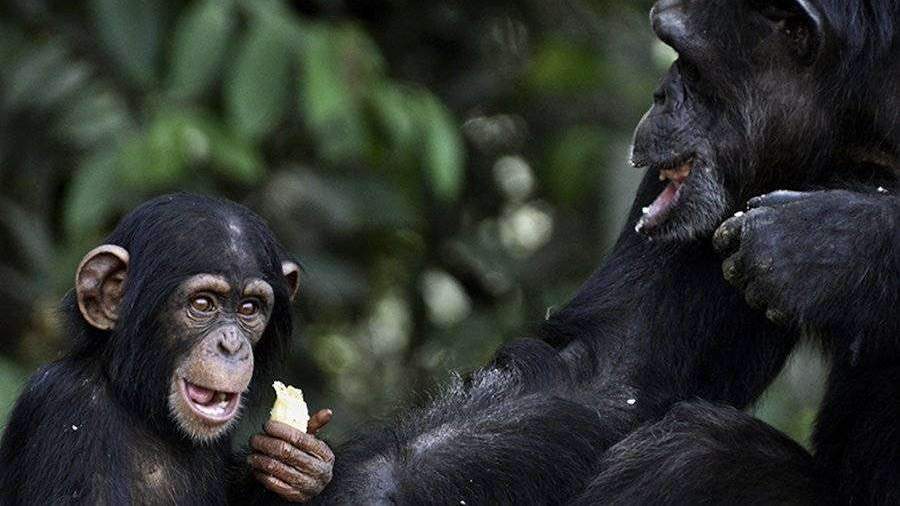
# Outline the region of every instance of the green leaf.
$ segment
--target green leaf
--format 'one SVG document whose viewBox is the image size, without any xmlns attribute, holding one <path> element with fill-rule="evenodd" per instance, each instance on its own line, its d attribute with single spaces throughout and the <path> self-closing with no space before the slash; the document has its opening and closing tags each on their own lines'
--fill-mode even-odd
<svg viewBox="0 0 900 506">
<path fill-rule="evenodd" d="M 233 181 L 245 184 L 258 183 L 265 175 L 263 159 L 255 147 L 249 142 L 236 136 L 232 132 L 209 123 L 206 130 L 209 140 L 209 154 L 211 165 L 211 169 Z"/>
<path fill-rule="evenodd" d="M 402 88 L 389 83 L 384 83 L 373 88 L 368 101 L 374 113 L 379 126 L 386 136 L 391 148 L 399 154 L 403 154 L 413 151 L 419 132 L 416 120 L 416 111 L 412 104 L 410 94 L 404 92 Z"/>
<path fill-rule="evenodd" d="M 156 79 L 156 72 L 162 28 L 162 14 L 165 10 L 158 0 L 90 0 L 90 9 L 96 24 L 96 29 L 106 51 L 120 66 L 123 74 L 143 88 L 149 88 Z"/>
<path fill-rule="evenodd" d="M 110 217 L 115 209 L 115 194 L 121 190 L 118 174 L 118 149 L 109 149 L 84 160 L 80 165 L 71 183 L 66 200 L 64 218 L 65 228 L 70 237 L 76 237 L 101 228 Z"/>
<path fill-rule="evenodd" d="M 48 274 L 52 270 L 54 245 L 46 222 L 42 219 L 43 215 L 31 213 L 11 200 L 0 198 L 0 227 L 7 230 L 16 250 L 32 272 L 43 274 Z"/>
<path fill-rule="evenodd" d="M 122 151 L 121 167 L 124 181 L 137 190 L 156 190 L 176 187 L 188 177 L 191 167 L 201 165 L 234 181 L 247 184 L 259 181 L 264 174 L 262 158 L 252 143 L 236 135 L 211 116 L 201 112 L 171 108 L 163 108 L 155 113 L 151 125 L 145 134 L 130 141 Z"/>
<path fill-rule="evenodd" d="M 345 74 L 345 54 L 341 52 L 332 29 L 310 27 L 306 38 L 307 44 L 301 53 L 302 75 L 300 79 L 300 105 L 307 127 L 311 130 L 323 158 L 335 164 L 361 158 L 367 146 L 368 135 L 358 97 L 354 92 L 351 79 Z"/>
<path fill-rule="evenodd" d="M 220 69 L 235 27 L 235 15 L 232 2 L 228 0 L 202 0 L 195 3 L 181 15 L 176 25 L 171 60 L 171 69 L 168 82 L 168 90 L 174 96 L 181 98 L 190 98 L 202 94 L 216 77 Z"/>
<path fill-rule="evenodd" d="M 101 83 L 92 83 L 86 86 L 67 102 L 57 121 L 54 122 L 54 134 L 77 147 L 89 149 L 96 144 L 109 143 L 130 134 L 135 125 L 124 98 L 111 88 Z"/>
<path fill-rule="evenodd" d="M 66 52 L 62 46 L 54 42 L 48 42 L 27 51 L 17 61 L 11 72 L 6 72 L 3 100 L 5 106 L 13 109 L 18 107 L 40 105 L 41 89 L 36 83 L 44 84 L 60 71 L 65 66 Z"/>
<path fill-rule="evenodd" d="M 436 98 L 429 94 L 422 97 L 421 127 L 424 132 L 424 165 L 427 179 L 434 194 L 440 202 L 450 203 L 456 200 L 464 180 L 464 144 L 456 122 L 452 115 Z"/>
<path fill-rule="evenodd" d="M 225 84 L 225 104 L 230 123 L 239 134 L 249 139 L 258 139 L 272 131 L 282 119 L 289 105 L 290 81 L 290 50 L 276 32 L 267 30 L 264 25 L 255 24 L 241 43 L 241 47 Z"/>
</svg>

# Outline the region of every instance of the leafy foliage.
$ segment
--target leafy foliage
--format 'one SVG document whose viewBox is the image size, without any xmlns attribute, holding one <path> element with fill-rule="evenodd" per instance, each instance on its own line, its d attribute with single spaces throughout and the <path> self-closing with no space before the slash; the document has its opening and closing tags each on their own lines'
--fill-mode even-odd
<svg viewBox="0 0 900 506">
<path fill-rule="evenodd" d="M 454 369 L 465 370 L 484 362 L 503 340 L 522 334 L 552 306 L 564 303 L 600 259 L 618 231 L 639 175 L 624 166 L 630 132 L 646 105 L 658 74 L 672 59 L 653 39 L 645 24 L 650 1 L 493 2 L 467 5 L 443 2 L 354 1 L 289 3 L 283 0 L 91 0 L 85 3 L 11 0 L 0 22 L 0 280 L 0 324 L 4 329 L 0 351 L 0 416 L 7 408 L 24 375 L 65 347 L 54 310 L 82 254 L 98 243 L 125 211 L 154 194 L 182 190 L 222 195 L 247 204 L 263 214 L 305 269 L 300 308 L 305 323 L 284 379 L 303 386 L 315 406 L 333 406 L 338 415 L 330 432 L 339 439 L 361 419 L 386 412 Z"/>
</svg>

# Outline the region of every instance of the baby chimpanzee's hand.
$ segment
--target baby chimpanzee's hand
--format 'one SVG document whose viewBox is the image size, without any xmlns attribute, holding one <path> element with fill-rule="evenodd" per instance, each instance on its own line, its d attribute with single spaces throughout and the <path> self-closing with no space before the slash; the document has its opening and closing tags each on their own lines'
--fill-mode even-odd
<svg viewBox="0 0 900 506">
<path fill-rule="evenodd" d="M 315 433 L 331 420 L 332 412 L 328 409 L 319 411 L 310 418 L 307 434 L 286 424 L 270 420 L 265 426 L 265 433 L 252 436 L 250 443 L 253 452 L 248 456 L 248 462 L 256 479 L 267 489 L 279 495 L 282 499 L 294 502 L 307 502 L 320 493 L 331 480 L 334 456 L 327 444 L 315 437 Z"/>
</svg>

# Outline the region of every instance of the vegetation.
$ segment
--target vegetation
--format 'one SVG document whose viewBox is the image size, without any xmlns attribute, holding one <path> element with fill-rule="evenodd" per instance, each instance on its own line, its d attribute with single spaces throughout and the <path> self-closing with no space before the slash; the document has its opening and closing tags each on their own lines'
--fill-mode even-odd
<svg viewBox="0 0 900 506">
<path fill-rule="evenodd" d="M 382 414 L 444 378 L 449 369 L 466 370 L 485 362 L 501 342 L 527 332 L 552 307 L 564 303 L 601 259 L 618 232 L 640 174 L 625 165 L 630 132 L 649 103 L 655 81 L 674 56 L 653 38 L 645 18 L 650 1 L 614 0 L 489 2 L 485 3 L 329 0 L 290 3 L 277 0 L 96 0 L 63 3 L 44 0 L 13 0 L 0 9 L 0 312 L 0 417 L 7 411 L 28 373 L 63 350 L 55 309 L 82 254 L 101 241 L 124 212 L 152 195 L 181 190 L 223 195 L 259 211 L 305 268 L 298 314 L 304 320 L 284 379 L 303 387 L 313 406 L 333 406 L 337 415 L 330 435 L 339 440 L 359 422 Z M 805 367 L 783 384 L 763 410 L 766 416 L 802 439 L 805 435 L 816 397 L 790 385 L 810 381 Z"/>
</svg>

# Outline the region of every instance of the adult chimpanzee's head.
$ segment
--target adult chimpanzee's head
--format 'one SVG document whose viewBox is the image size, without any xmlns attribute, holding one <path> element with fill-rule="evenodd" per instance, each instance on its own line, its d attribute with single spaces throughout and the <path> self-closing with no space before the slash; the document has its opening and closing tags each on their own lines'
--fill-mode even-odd
<svg viewBox="0 0 900 506">
<path fill-rule="evenodd" d="M 658 172 L 665 185 L 657 199 L 645 209 L 637 229 L 650 236 L 685 239 L 710 234 L 725 217 L 752 196 L 779 188 L 794 188 L 824 183 L 823 178 L 863 170 L 871 174 L 897 167 L 900 68 L 897 63 L 897 45 L 893 38 L 900 3 L 896 0 L 658 0 L 651 13 L 652 26 L 661 40 L 675 49 L 679 56 L 654 95 L 654 104 L 636 129 L 631 163 Z"/>
<path fill-rule="evenodd" d="M 195 441 L 207 441 L 225 433 L 234 422 L 256 367 L 264 366 L 280 353 L 291 333 L 289 302 L 298 288 L 298 265 L 283 259 L 282 251 L 264 222 L 249 210 L 233 203 L 179 193 L 150 200 L 127 215 L 103 245 L 89 252 L 78 267 L 73 312 L 75 323 L 83 328 L 83 340 L 75 352 L 104 368 L 112 394 L 123 406 L 162 430 L 177 433 L 175 426 Z"/>
</svg>

